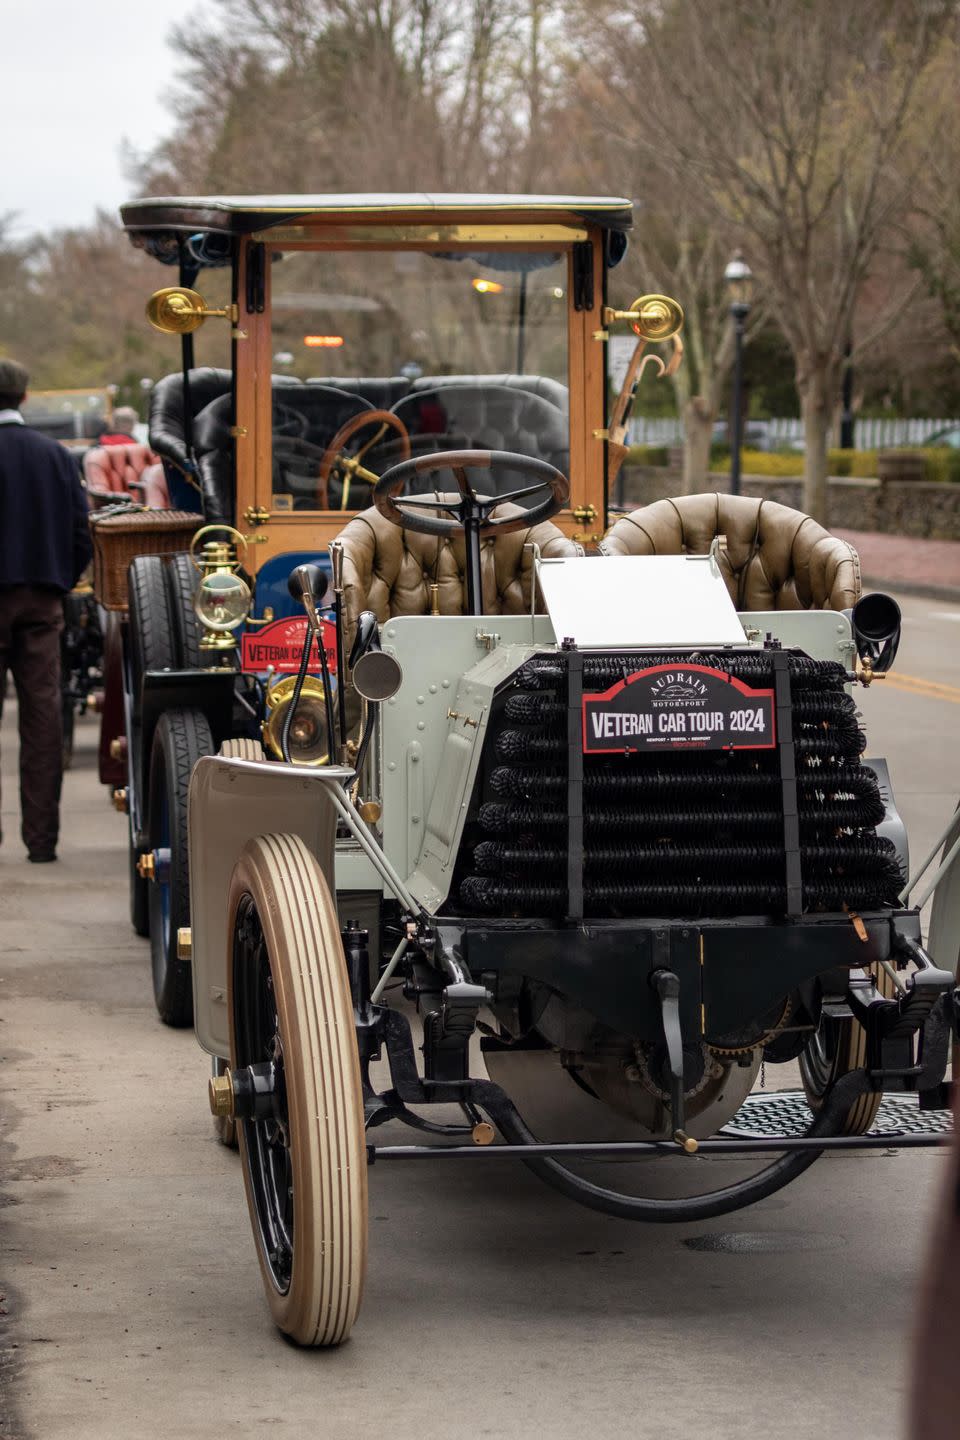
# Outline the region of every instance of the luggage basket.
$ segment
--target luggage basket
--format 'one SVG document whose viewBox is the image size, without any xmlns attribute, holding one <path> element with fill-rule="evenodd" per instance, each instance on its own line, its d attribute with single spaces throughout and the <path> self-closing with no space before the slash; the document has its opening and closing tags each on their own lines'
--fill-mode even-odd
<svg viewBox="0 0 960 1440">
<path fill-rule="evenodd" d="M 132 561 L 140 555 L 167 555 L 187 550 L 192 535 L 203 522 L 203 516 L 195 512 L 125 507 L 121 510 L 113 507 L 90 516 L 94 550 L 94 591 L 98 601 L 108 610 L 125 611 L 127 607 L 127 572 Z"/>
</svg>

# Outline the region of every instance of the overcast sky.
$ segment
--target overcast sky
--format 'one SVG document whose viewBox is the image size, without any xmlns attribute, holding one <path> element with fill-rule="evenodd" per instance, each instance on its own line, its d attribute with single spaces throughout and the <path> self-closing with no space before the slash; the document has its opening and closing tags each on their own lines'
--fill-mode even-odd
<svg viewBox="0 0 960 1440">
<path fill-rule="evenodd" d="M 121 145 L 125 139 L 137 150 L 147 150 L 171 128 L 171 117 L 163 102 L 176 61 L 166 41 L 174 24 L 206 7 L 201 0 L 0 0 L 0 131 L 6 139 L 0 178 L 0 214 L 17 211 L 16 234 L 88 222 L 98 206 L 113 211 L 131 190 L 121 167 Z"/>
</svg>

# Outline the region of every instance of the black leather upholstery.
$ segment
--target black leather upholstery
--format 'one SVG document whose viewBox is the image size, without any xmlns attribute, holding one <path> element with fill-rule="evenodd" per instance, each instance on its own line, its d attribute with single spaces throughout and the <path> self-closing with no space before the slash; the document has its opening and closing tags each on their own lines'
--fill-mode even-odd
<svg viewBox="0 0 960 1440">
<path fill-rule="evenodd" d="M 567 474 L 569 459 L 568 419 L 556 405 L 527 390 L 489 383 L 460 384 L 417 389 L 394 406 L 393 414 L 402 419 L 410 435 L 414 454 L 433 453 L 448 449 L 506 450 L 539 457 Z M 481 488 L 502 494 L 531 481 L 520 473 L 499 469 L 490 484 L 485 477 Z M 456 490 L 456 484 L 449 472 L 441 471 L 425 478 L 426 489 Z"/>
<path fill-rule="evenodd" d="M 392 409 L 408 428 L 415 454 L 450 448 L 511 449 L 539 456 L 566 473 L 569 461 L 566 387 L 548 377 L 505 374 L 492 376 L 423 376 L 412 382 L 404 377 L 341 377 L 303 382 L 290 376 L 274 376 L 274 492 L 292 494 L 294 508 L 314 508 L 319 461 L 339 428 L 349 419 L 367 409 Z M 234 523 L 233 442 L 231 435 L 231 372 L 206 366 L 190 372 L 194 456 L 205 518 L 210 522 Z M 177 475 L 188 465 L 183 380 L 179 372 L 159 381 L 151 394 L 150 445 Z M 369 466 L 378 473 L 402 458 L 396 436 L 389 433 L 369 454 Z M 496 491 L 501 493 L 522 483 L 522 478 L 503 471 L 496 476 Z M 430 479 L 428 487 L 455 488 L 451 479 Z M 337 481 L 331 481 L 329 502 L 335 509 L 339 502 Z"/>
</svg>

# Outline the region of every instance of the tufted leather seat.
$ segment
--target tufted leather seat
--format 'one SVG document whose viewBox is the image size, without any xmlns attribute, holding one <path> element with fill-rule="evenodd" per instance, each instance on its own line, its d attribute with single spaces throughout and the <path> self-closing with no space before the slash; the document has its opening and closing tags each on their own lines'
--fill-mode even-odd
<svg viewBox="0 0 960 1440">
<path fill-rule="evenodd" d="M 828 532 L 809 516 L 777 503 L 751 497 L 704 493 L 661 500 L 616 520 L 598 547 L 604 555 L 648 555 L 707 554 L 715 537 L 726 537 L 718 558 L 729 592 L 739 611 L 818 609 L 842 610 L 855 604 L 861 591 L 859 560 L 853 547 Z"/>
<path fill-rule="evenodd" d="M 381 622 L 396 616 L 429 614 L 432 608 L 431 584 L 437 583 L 440 614 L 459 615 L 466 611 L 465 544 L 459 535 L 452 542 L 399 528 L 370 507 L 352 519 L 338 537 L 344 548 L 344 613 L 347 651 L 352 644 L 359 614 L 366 609 L 373 610 Z M 533 571 L 532 553 L 523 546 L 536 542 L 545 558 L 581 554 L 582 549 L 550 521 L 481 542 L 481 564 L 484 614 L 517 614 L 530 611 Z M 492 512 L 494 516 L 520 513 L 520 507 L 507 503 Z"/>
<path fill-rule="evenodd" d="M 124 497 L 143 498 L 143 503 L 156 508 L 167 508 L 169 501 L 158 456 L 146 445 L 132 443 L 93 447 L 83 457 L 83 471 L 90 506 L 95 509 Z"/>
</svg>

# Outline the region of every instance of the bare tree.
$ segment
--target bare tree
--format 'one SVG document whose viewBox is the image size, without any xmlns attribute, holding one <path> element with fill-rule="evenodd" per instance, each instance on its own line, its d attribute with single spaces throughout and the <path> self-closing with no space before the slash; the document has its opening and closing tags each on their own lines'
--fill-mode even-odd
<svg viewBox="0 0 960 1440">
<path fill-rule="evenodd" d="M 909 203 L 915 168 L 931 137 L 928 72 L 956 8 L 955 0 L 810 0 L 786 6 L 775 0 L 616 0 L 590 0 L 587 8 L 605 83 L 612 91 L 611 124 L 658 168 L 672 171 L 675 186 L 692 188 L 710 206 L 718 223 L 739 240 L 794 355 L 806 437 L 805 506 L 817 518 L 826 519 L 826 456 L 831 418 L 851 336 L 854 356 L 889 327 L 916 287 L 892 295 L 872 334 L 857 334 L 854 324 L 857 301 L 883 240 Z"/>
</svg>

